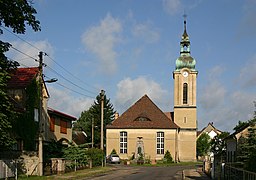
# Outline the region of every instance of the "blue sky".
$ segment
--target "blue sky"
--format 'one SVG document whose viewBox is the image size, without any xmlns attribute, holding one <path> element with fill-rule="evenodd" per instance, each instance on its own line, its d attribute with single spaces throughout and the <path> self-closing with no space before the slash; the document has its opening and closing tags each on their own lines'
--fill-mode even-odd
<svg viewBox="0 0 256 180">
<path fill-rule="evenodd" d="M 256 85 L 256 0 L 218 0 L 214 1 L 208 0 L 142 0 L 138 1 L 132 0 L 110 0 L 106 1 L 94 0 L 78 0 L 74 1 L 68 0 L 40 0 L 34 2 L 34 6 L 38 11 L 37 17 L 41 23 L 42 32 L 34 32 L 28 27 L 26 34 L 17 37 L 5 30 L 1 38 L 12 43 L 14 47 L 37 59 L 38 50 L 48 53 L 43 59 L 47 65 L 44 69 L 45 78 L 57 78 L 59 83 L 47 84 L 50 95 L 49 106 L 75 116 L 79 117 L 81 112 L 89 107 L 101 89 L 105 89 L 107 97 L 111 99 L 115 109 L 121 114 L 146 93 L 163 111 L 173 111 L 173 84 L 172 73 L 175 67 L 175 61 L 179 56 L 180 49 L 179 45 L 183 31 L 183 15 L 185 10 L 187 16 L 187 30 L 191 43 L 191 54 L 197 61 L 196 68 L 199 72 L 197 80 L 197 91 L 198 125 L 199 131 L 211 121 L 219 130 L 231 131 L 238 121 L 244 121 L 253 117 Z M 12 49 L 8 54 L 8 57 L 18 61 L 24 66 L 38 66 L 34 60 Z"/>
</svg>

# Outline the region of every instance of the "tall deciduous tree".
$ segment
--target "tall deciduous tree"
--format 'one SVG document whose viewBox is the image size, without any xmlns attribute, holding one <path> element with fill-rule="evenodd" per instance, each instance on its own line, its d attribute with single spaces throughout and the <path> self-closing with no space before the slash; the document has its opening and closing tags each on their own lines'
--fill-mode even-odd
<svg viewBox="0 0 256 180">
<path fill-rule="evenodd" d="M 94 124 L 94 142 L 95 146 L 100 144 L 100 140 L 101 134 L 100 135 L 101 125 L 101 97 L 99 94 L 93 104 L 88 110 L 82 112 L 80 117 L 77 122 L 74 126 L 75 129 L 79 129 L 84 131 L 87 133 L 88 137 L 88 142 L 92 142 L 92 124 Z M 104 140 L 105 142 L 106 132 L 106 125 L 110 124 L 114 119 L 115 111 L 109 99 L 104 95 L 104 121 Z"/>
<path fill-rule="evenodd" d="M 10 71 L 14 69 L 19 65 L 17 62 L 8 60 L 5 54 L 10 48 L 11 44 L 7 42 L 0 41 L 0 103 L 0 151 L 2 151 L 10 148 L 14 142 L 14 140 L 11 133 L 12 129 L 11 122 L 14 121 L 15 113 L 9 100 L 7 93 L 7 83 L 10 77 Z M 0 35 L 3 34 L 3 27 L 10 28 L 12 29 L 13 33 L 20 34 L 24 34 L 26 31 L 26 25 L 31 26 L 34 31 L 40 31 L 40 25 L 39 21 L 35 19 L 36 10 L 32 6 L 30 1 L 22 0 L 10 0 L 6 1 L 4 0 L 0 0 Z"/>
</svg>

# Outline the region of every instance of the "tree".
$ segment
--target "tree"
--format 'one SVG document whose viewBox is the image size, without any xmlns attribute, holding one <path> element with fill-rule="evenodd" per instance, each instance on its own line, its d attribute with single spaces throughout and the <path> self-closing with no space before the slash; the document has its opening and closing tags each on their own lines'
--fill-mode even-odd
<svg viewBox="0 0 256 180">
<path fill-rule="evenodd" d="M 173 159 L 170 152 L 168 150 L 165 152 L 164 159 L 166 163 L 173 163 Z"/>
<path fill-rule="evenodd" d="M 246 137 L 242 137 L 238 140 L 237 153 L 237 161 L 243 163 L 246 170 L 256 172 L 255 166 L 256 160 L 256 112 L 254 112 L 254 118 L 248 121 L 249 122 L 248 133 Z"/>
<path fill-rule="evenodd" d="M 226 155 L 226 142 L 224 141 L 224 137 L 225 139 L 228 135 L 229 137 L 229 132 L 222 132 L 222 133 L 215 136 L 211 141 L 211 150 L 214 154 L 216 156 L 222 157 Z"/>
<path fill-rule="evenodd" d="M 12 134 L 12 126 L 11 122 L 15 121 L 15 113 L 9 99 L 7 92 L 7 83 L 10 78 L 10 72 L 15 69 L 16 69 L 19 64 L 17 62 L 9 60 L 4 54 L 10 49 L 11 44 L 7 42 L 0 41 L 0 103 L 1 101 L 0 108 L 0 151 L 6 150 L 11 148 L 14 142 Z M 36 10 L 32 7 L 31 2 L 24 0 L 10 0 L 6 1 L 0 0 L 0 35 L 3 34 L 2 27 L 11 28 L 13 33 L 20 34 L 24 34 L 26 31 L 26 25 L 31 26 L 34 31 L 40 31 L 40 22 L 35 18 L 34 14 L 37 14 Z"/>
<path fill-rule="evenodd" d="M 237 132 L 241 131 L 242 130 L 248 126 L 249 124 L 249 122 L 244 122 L 240 121 L 239 120 L 238 125 L 237 125 L 232 129 L 235 130 Z"/>
<path fill-rule="evenodd" d="M 210 149 L 211 144 L 210 141 L 210 136 L 208 134 L 204 133 L 197 139 L 197 149 L 196 147 L 197 156 L 203 156 L 207 155 Z"/>
<path fill-rule="evenodd" d="M 95 145 L 99 145 L 100 144 L 100 140 L 101 134 L 100 136 L 101 122 L 101 98 L 99 94 L 93 104 L 88 110 L 82 112 L 80 117 L 74 126 L 74 129 L 82 130 L 86 132 L 88 136 L 88 141 L 91 142 L 92 140 L 92 130 L 92 124 L 94 124 L 94 143 Z M 114 119 L 114 115 L 116 111 L 114 110 L 113 106 L 110 102 L 110 99 L 107 98 L 105 94 L 104 96 L 104 124 L 104 138 L 105 136 L 106 138 L 106 125 L 110 124 Z M 104 143 L 105 141 L 105 137 L 104 139 Z"/>
</svg>

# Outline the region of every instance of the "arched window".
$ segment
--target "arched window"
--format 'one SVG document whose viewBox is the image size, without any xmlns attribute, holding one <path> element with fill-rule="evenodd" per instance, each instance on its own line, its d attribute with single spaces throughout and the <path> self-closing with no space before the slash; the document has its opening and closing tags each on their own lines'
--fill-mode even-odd
<svg viewBox="0 0 256 180">
<path fill-rule="evenodd" d="M 188 85 L 189 84 L 185 83 L 183 85 L 183 104 L 187 104 L 188 102 L 187 103 L 188 93 Z"/>
</svg>

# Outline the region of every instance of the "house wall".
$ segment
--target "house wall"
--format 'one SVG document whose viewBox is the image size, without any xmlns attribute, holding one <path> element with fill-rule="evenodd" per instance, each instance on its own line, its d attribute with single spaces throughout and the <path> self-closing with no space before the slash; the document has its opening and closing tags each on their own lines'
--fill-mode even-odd
<svg viewBox="0 0 256 180">
<path fill-rule="evenodd" d="M 66 139 L 71 142 L 72 140 L 72 127 L 71 129 L 72 125 L 71 122 L 60 117 L 50 115 L 50 117 L 54 118 L 55 122 L 54 127 L 54 131 L 52 131 L 50 130 L 50 126 L 47 127 L 49 127 L 48 130 L 48 137 L 47 139 L 48 141 L 52 139 L 56 141 L 57 141 L 61 139 Z M 66 123 L 67 121 L 67 133 L 61 133 L 61 120 L 65 121 Z M 49 126 L 50 124 L 51 119 L 49 117 Z"/>
<path fill-rule="evenodd" d="M 196 130 L 183 130 L 181 129 L 179 133 L 178 140 L 178 144 L 179 160 L 184 162 L 185 161 L 196 161 Z"/>
<path fill-rule="evenodd" d="M 164 154 L 168 149 L 171 154 L 173 159 L 175 160 L 175 150 L 176 144 L 175 146 L 176 130 L 174 129 L 107 129 L 106 152 L 108 156 L 114 148 L 115 149 L 119 155 L 121 159 L 129 159 L 136 152 L 136 148 L 137 142 L 140 139 L 137 137 L 142 137 L 142 139 L 144 146 L 145 158 L 149 158 L 152 160 L 159 160 L 163 158 L 165 154 L 158 155 L 156 149 L 156 144 L 157 132 L 164 132 Z M 121 132 L 126 130 L 127 134 L 127 154 L 121 154 L 120 151 L 120 132 Z"/>
</svg>

